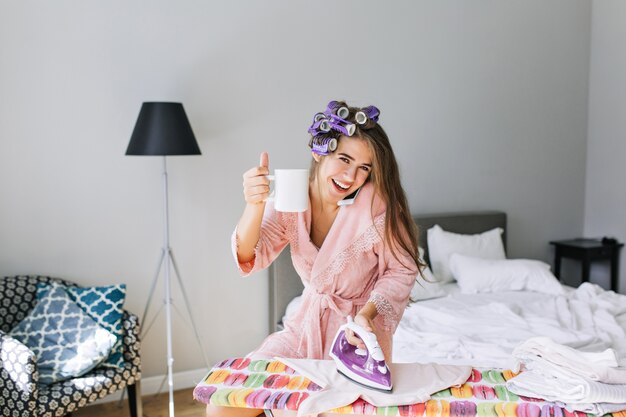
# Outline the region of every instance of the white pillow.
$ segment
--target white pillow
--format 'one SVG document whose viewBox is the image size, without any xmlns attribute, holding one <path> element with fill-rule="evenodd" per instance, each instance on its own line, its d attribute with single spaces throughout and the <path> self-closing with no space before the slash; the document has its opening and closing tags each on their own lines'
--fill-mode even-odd
<svg viewBox="0 0 626 417">
<path fill-rule="evenodd" d="M 283 316 L 283 320 L 291 315 L 296 313 L 299 308 L 302 301 L 302 297 L 301 295 L 293 298 L 288 304 L 285 311 L 285 315 Z"/>
<path fill-rule="evenodd" d="M 450 268 L 463 293 L 493 292 L 526 290 L 557 295 L 563 294 L 564 290 L 556 278 L 550 271 L 550 265 L 537 260 L 521 259 L 512 259 L 498 260 L 484 259 L 457 254 L 453 254 L 450 259 Z"/>
<path fill-rule="evenodd" d="M 449 265 L 450 257 L 453 253 L 457 253 L 465 255 L 488 259 L 505 259 L 505 253 L 502 238 L 503 229 L 499 228 L 495 228 L 480 234 L 468 235 L 459 234 L 445 231 L 439 225 L 435 225 L 427 231 L 427 237 L 430 261 L 430 265 L 435 276 L 443 283 L 450 282 L 454 279 L 450 271 Z"/>
<path fill-rule="evenodd" d="M 442 297 L 448 295 L 439 281 L 435 277 L 428 266 L 427 264 L 422 271 L 422 276 L 418 275 L 410 294 L 410 300 L 414 302 L 416 301 L 429 299 Z M 419 255 L 423 262 L 424 248 L 419 247 Z"/>
</svg>

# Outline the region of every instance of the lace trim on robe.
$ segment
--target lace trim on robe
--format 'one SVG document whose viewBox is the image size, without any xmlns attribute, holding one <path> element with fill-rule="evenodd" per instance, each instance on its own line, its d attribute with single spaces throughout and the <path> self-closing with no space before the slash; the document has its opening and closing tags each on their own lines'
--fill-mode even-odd
<svg viewBox="0 0 626 417">
<path fill-rule="evenodd" d="M 368 300 L 368 302 L 375 304 L 377 311 L 383 318 L 385 330 L 389 331 L 393 331 L 399 321 L 399 317 L 397 315 L 394 311 L 392 306 L 385 297 L 373 291 L 372 292 Z"/>
<path fill-rule="evenodd" d="M 319 281 L 325 284 L 330 283 L 334 277 L 338 275 L 360 255 L 361 253 L 371 251 L 374 245 L 380 242 L 384 233 L 385 212 L 374 219 L 374 223 L 364 231 L 360 237 L 341 252 L 336 255 L 330 265 L 318 275 Z"/>
</svg>

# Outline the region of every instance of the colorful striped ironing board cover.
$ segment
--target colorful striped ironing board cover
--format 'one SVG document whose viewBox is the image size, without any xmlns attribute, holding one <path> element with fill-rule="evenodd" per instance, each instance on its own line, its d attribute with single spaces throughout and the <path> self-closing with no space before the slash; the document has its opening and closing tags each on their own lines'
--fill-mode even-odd
<svg viewBox="0 0 626 417">
<path fill-rule="evenodd" d="M 473 369 L 470 379 L 460 387 L 455 387 L 433 394 L 431 399 L 424 403 L 387 407 L 375 407 L 360 399 L 350 405 L 329 411 L 334 413 L 345 414 L 422 417 L 590 417 L 595 415 L 578 412 L 572 413 L 552 403 L 515 395 L 506 389 L 505 382 L 515 375 L 511 371 L 490 369 Z M 222 361 L 214 366 L 207 375 L 195 388 L 193 394 L 196 400 L 206 404 L 249 408 L 297 410 L 300 402 L 321 388 L 306 378 L 295 373 L 295 371 L 276 360 L 251 360 L 247 358 L 236 358 Z M 605 415 L 619 417 L 626 417 L 626 411 Z"/>
</svg>

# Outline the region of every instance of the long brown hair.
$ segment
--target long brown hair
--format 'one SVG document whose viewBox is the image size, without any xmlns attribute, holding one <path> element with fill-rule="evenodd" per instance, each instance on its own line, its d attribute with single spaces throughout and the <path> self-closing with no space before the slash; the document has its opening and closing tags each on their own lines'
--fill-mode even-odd
<svg viewBox="0 0 626 417">
<path fill-rule="evenodd" d="M 414 261 L 420 273 L 425 266 L 419 258 L 418 245 L 419 234 L 417 226 L 414 221 L 409 210 L 406 195 L 401 184 L 398 165 L 388 137 L 383 128 L 376 122 L 369 120 L 362 126 L 355 122 L 355 114 L 361 109 L 347 106 L 344 102 L 340 103 L 349 109 L 349 116 L 345 119 L 357 125 L 352 138 L 360 138 L 366 142 L 372 153 L 372 169 L 367 181 L 371 181 L 378 196 L 384 201 L 386 208 L 384 235 L 384 241 L 389 243 L 393 256 L 406 267 L 399 256 L 400 251 L 409 255 Z M 311 176 L 316 175 L 318 163 L 313 159 L 311 169 Z M 342 134 L 332 131 L 325 135 L 334 137 L 339 141 Z M 311 138 L 310 145 L 312 141 L 320 138 Z"/>
</svg>

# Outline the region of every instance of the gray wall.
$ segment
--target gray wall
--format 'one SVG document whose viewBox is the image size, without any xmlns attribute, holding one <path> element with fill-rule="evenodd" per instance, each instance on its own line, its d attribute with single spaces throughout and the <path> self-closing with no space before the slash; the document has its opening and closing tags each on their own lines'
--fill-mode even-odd
<svg viewBox="0 0 626 417">
<path fill-rule="evenodd" d="M 382 110 L 381 120 L 394 144 L 412 210 L 417 213 L 497 208 L 510 214 L 509 256 L 551 259 L 548 240 L 578 235 L 583 231 L 590 21 L 589 0 L 442 1 L 257 1 L 155 1 L 125 2 L 0 2 L 0 267 L 2 275 L 31 273 L 61 276 L 88 285 L 122 282 L 128 283 L 127 309 L 142 313 L 162 242 L 161 160 L 150 157 L 123 156 L 142 101 L 183 101 L 204 154 L 200 157 L 174 157 L 169 161 L 172 243 L 210 361 L 245 353 L 257 346 L 267 332 L 267 282 L 265 272 L 244 280 L 238 276 L 230 255 L 229 237 L 242 209 L 241 173 L 257 162 L 260 151 L 269 150 L 271 167 L 307 167 L 306 130 L 312 117 L 329 99 L 342 98 L 358 105 L 377 104 Z M 165 373 L 165 334 L 162 314 L 143 343 L 144 376 Z M 202 359 L 180 314 L 175 314 L 175 370 L 202 368 Z M 183 313 L 180 293 L 173 295 Z"/>
<path fill-rule="evenodd" d="M 584 232 L 588 236 L 614 236 L 623 243 L 626 238 L 626 194 L 623 187 L 626 182 L 626 166 L 623 159 L 626 151 L 626 52 L 622 46 L 626 37 L 626 3 L 619 0 L 593 1 L 590 72 L 589 110 L 586 191 Z M 608 266 L 604 263 L 593 267 L 591 271 L 598 283 L 608 284 Z M 626 258 L 623 249 L 621 255 L 620 289 L 623 293 L 626 289 Z"/>
</svg>

